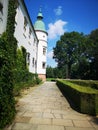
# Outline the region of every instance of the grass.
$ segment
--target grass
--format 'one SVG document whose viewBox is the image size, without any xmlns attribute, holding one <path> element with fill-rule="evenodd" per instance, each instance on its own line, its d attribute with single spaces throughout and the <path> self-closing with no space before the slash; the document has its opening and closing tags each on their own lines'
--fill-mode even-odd
<svg viewBox="0 0 98 130">
<path fill-rule="evenodd" d="M 46 81 L 56 81 L 56 78 L 47 78 Z"/>
</svg>

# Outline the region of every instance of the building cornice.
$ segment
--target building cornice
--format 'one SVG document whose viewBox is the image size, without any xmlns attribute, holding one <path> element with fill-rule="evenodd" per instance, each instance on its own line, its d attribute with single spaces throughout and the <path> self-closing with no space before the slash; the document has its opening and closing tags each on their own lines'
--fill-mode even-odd
<svg viewBox="0 0 98 130">
<path fill-rule="evenodd" d="M 34 30 L 37 32 L 42 32 L 46 33 L 47 37 L 48 35 L 48 33 L 46 31 L 40 30 Z"/>
</svg>

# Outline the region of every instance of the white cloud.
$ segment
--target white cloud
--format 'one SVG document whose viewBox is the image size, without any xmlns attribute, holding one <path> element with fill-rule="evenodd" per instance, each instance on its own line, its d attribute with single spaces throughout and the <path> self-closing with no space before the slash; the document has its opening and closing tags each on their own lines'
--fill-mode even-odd
<svg viewBox="0 0 98 130">
<path fill-rule="evenodd" d="M 47 54 L 47 58 L 52 59 L 53 57 L 53 50 L 49 51 Z"/>
<path fill-rule="evenodd" d="M 54 23 L 49 23 L 48 26 L 49 30 L 48 28 L 48 38 L 50 39 L 54 39 L 58 36 L 60 36 L 65 32 L 64 27 L 67 23 L 67 22 L 62 20 L 58 20 Z"/>
<path fill-rule="evenodd" d="M 62 6 L 58 6 L 55 10 L 54 8 L 55 15 L 59 15 L 58 16 L 62 14 L 63 13 L 62 8 Z"/>
</svg>

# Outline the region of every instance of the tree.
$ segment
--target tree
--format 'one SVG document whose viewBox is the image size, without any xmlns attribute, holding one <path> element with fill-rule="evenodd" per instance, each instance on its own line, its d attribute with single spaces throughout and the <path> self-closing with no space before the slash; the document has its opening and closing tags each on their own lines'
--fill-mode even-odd
<svg viewBox="0 0 98 130">
<path fill-rule="evenodd" d="M 54 78 L 53 68 L 51 66 L 47 66 L 46 71 L 46 77 L 49 78 Z"/>
<path fill-rule="evenodd" d="M 93 30 L 89 36 L 90 39 L 92 43 L 92 47 L 90 49 L 89 54 L 91 58 L 90 57 L 91 63 L 91 67 L 90 65 L 91 69 L 90 67 L 91 71 L 91 74 L 93 79 L 98 79 L 98 29 L 94 30 Z"/>
<path fill-rule="evenodd" d="M 65 33 L 64 32 L 64 36 L 63 34 L 58 42 L 57 40 L 56 46 L 57 47 L 53 48 L 54 52 L 54 57 L 53 57 L 56 61 L 58 64 L 58 68 L 66 69 L 65 70 L 66 74 L 66 78 L 70 78 L 71 74 L 71 69 L 73 64 L 78 62 L 79 63 L 80 63 L 80 59 L 82 59 L 82 56 L 84 58 L 86 54 L 85 52 L 86 48 L 85 44 L 86 40 L 85 35 L 84 37 L 83 33 L 73 32 L 67 33 L 69 32 Z"/>
</svg>

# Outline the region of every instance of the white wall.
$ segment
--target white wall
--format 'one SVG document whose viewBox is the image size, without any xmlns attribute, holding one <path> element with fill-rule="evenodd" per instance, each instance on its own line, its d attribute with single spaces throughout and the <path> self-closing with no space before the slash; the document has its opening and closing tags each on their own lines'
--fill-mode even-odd
<svg viewBox="0 0 98 130">
<path fill-rule="evenodd" d="M 46 33 L 42 31 L 36 31 L 36 33 L 38 37 L 39 41 L 38 48 L 38 56 L 37 69 L 37 73 L 40 74 L 46 74 L 46 64 L 44 69 L 42 67 L 42 63 L 45 62 L 46 63 L 46 55 L 43 55 L 43 49 L 45 46 L 46 50 L 46 54 L 47 52 L 47 33 Z"/>
<path fill-rule="evenodd" d="M 3 6 L 2 13 L 0 10 L 0 35 L 5 31 L 6 31 L 7 18 L 8 12 L 8 1 L 10 0 L 0 0 L 0 2 Z"/>
<path fill-rule="evenodd" d="M 23 5 L 20 0 L 19 1 L 19 5 L 17 9 L 17 13 L 15 18 L 16 22 L 15 32 L 14 35 L 16 38 L 18 42 L 18 46 L 20 49 L 22 45 L 26 50 L 27 53 L 30 53 L 30 63 L 28 67 L 29 67 L 29 71 L 33 73 L 34 73 L 38 70 L 35 69 L 37 69 L 35 64 L 35 60 L 37 63 L 37 52 L 38 40 L 35 33 L 33 28 L 29 20 L 28 15 Z M 26 31 L 25 29 L 24 31 L 24 17 L 26 17 L 27 21 Z M 32 32 L 30 36 L 29 32 L 29 28 L 30 28 Z M 34 60 L 34 65 L 33 65 L 32 61 L 33 63 L 33 58 Z"/>
<path fill-rule="evenodd" d="M 15 31 L 14 36 L 16 37 L 18 44 L 18 48 L 21 48 L 22 45 L 26 50 L 26 52 L 30 54 L 30 63 L 28 67 L 29 67 L 29 71 L 33 73 L 37 73 L 36 72 L 39 74 L 46 74 L 46 68 L 43 69 L 42 67 L 42 63 L 45 62 L 46 64 L 46 55 L 43 55 L 43 47 L 45 47 L 46 48 L 46 52 L 47 54 L 47 33 L 46 33 L 42 31 L 37 31 L 35 32 L 34 28 L 28 15 L 28 13 L 26 9 L 25 5 L 24 5 L 22 0 L 18 0 L 19 4 L 19 5 L 16 11 L 17 13 L 16 12 L 15 22 L 16 20 L 15 27 Z M 3 18 L 3 23 L 1 20 L 0 25 L 0 34 L 6 30 L 7 17 L 8 7 L 8 0 L 0 0 L 1 4 L 2 2 L 4 7 L 3 10 L 3 16 L 1 13 L 0 16 L 1 17 Z M 24 17 L 26 17 L 27 21 L 27 25 L 24 30 Z M 30 36 L 29 32 L 29 28 L 30 28 L 32 32 Z M 33 63 L 33 58 L 34 60 L 34 66 Z M 35 63 L 35 62 L 37 62 L 36 66 Z M 39 39 L 39 43 L 38 41 Z"/>
</svg>

